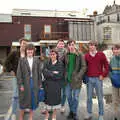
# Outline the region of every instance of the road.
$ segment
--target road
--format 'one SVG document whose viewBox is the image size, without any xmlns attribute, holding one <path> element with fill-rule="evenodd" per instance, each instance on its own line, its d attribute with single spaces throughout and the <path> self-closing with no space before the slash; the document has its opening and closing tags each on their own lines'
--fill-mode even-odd
<svg viewBox="0 0 120 120">
<path fill-rule="evenodd" d="M 2 80 L 1 78 L 0 83 L 0 120 L 5 120 L 3 119 L 7 116 L 9 116 L 11 108 L 10 109 L 11 104 L 12 88 L 12 83 L 11 79 L 4 79 Z M 104 120 L 113 120 L 113 109 L 111 101 L 111 91 L 112 93 L 111 85 L 110 81 L 107 79 L 105 80 L 104 81 L 104 105 L 105 111 Z M 80 100 L 78 110 L 79 120 L 84 120 L 84 118 L 86 114 L 86 85 L 83 85 L 83 86 L 80 93 L 79 102 Z M 34 115 L 33 120 L 44 120 L 44 115 L 40 114 L 42 109 L 43 109 L 44 105 L 43 103 L 40 103 L 39 107 L 34 113 Z M 97 120 L 98 116 L 98 110 L 97 99 L 95 98 L 93 98 L 93 120 Z M 62 115 L 58 109 L 57 116 L 57 120 L 66 120 L 67 116 L 69 112 L 69 110 L 67 102 L 66 103 L 66 109 L 64 115 L 63 113 Z M 29 119 L 28 118 L 28 114 L 26 114 L 25 120 Z M 17 113 L 17 120 L 18 120 L 18 111 Z M 8 120 L 10 120 L 9 118 Z"/>
<path fill-rule="evenodd" d="M 0 120 L 3 120 L 5 118 L 6 114 L 7 113 L 11 103 L 12 89 L 12 87 L 11 80 L 7 79 L 0 79 Z"/>
</svg>

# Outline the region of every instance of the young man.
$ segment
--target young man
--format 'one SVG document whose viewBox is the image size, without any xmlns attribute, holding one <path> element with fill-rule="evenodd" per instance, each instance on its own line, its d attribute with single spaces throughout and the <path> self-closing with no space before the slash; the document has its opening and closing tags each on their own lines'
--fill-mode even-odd
<svg viewBox="0 0 120 120">
<path fill-rule="evenodd" d="M 66 78 L 67 82 L 66 89 L 66 94 L 69 106 L 70 112 L 68 116 L 68 119 L 78 120 L 77 110 L 79 102 L 79 95 L 82 83 L 82 81 L 83 75 L 86 70 L 86 64 L 84 58 L 80 52 L 75 48 L 75 41 L 71 40 L 69 40 L 67 44 L 67 47 L 68 51 L 65 58 L 66 70 Z"/>
<path fill-rule="evenodd" d="M 57 44 L 56 49 L 58 53 L 58 60 L 63 62 L 64 66 L 64 70 L 65 69 L 65 52 L 66 52 L 64 40 L 63 39 L 59 39 Z M 66 93 L 65 95 L 65 76 L 63 76 L 62 86 L 61 93 L 61 113 L 64 113 L 65 109 Z M 65 72 L 66 71 L 64 71 L 64 72 Z"/>
<path fill-rule="evenodd" d="M 87 74 L 89 81 L 88 79 L 87 88 L 87 111 L 88 113 L 85 119 L 86 120 L 91 120 L 92 116 L 92 101 L 93 89 L 95 88 L 98 100 L 99 108 L 99 120 L 103 120 L 104 111 L 103 102 L 103 82 L 104 76 L 105 78 L 108 74 L 108 68 L 109 70 L 108 62 L 106 58 L 106 57 L 103 52 L 98 52 L 97 49 L 97 41 L 90 41 L 89 44 L 89 51 L 86 55 L 85 53 L 85 58 L 87 66 Z"/>
<path fill-rule="evenodd" d="M 113 56 L 110 61 L 110 77 L 112 84 L 112 99 L 114 110 L 114 120 L 119 120 L 118 115 L 119 117 L 119 112 L 120 98 L 120 81 L 119 83 L 120 79 L 120 45 L 116 45 L 118 44 L 114 45 L 112 49 L 113 53 Z"/>
<path fill-rule="evenodd" d="M 25 48 L 27 44 L 28 40 L 27 40 L 23 38 L 22 38 L 19 40 L 20 44 L 20 51 L 13 51 L 10 53 L 5 61 L 5 62 L 4 66 L 6 71 L 11 73 L 11 74 L 13 77 L 12 81 L 13 87 L 12 103 L 12 111 L 11 120 L 16 120 L 16 113 L 18 105 L 18 91 L 17 82 L 16 75 L 18 63 L 20 57 L 25 57 Z"/>
</svg>

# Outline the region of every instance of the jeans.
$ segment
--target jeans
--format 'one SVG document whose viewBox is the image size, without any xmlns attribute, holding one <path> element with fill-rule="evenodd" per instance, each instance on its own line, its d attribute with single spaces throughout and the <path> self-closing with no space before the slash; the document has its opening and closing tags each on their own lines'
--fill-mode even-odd
<svg viewBox="0 0 120 120">
<path fill-rule="evenodd" d="M 12 114 L 16 114 L 17 109 L 19 104 L 18 101 L 18 92 L 17 81 L 16 77 L 13 77 L 12 82 L 13 89 L 12 102 Z"/>
<path fill-rule="evenodd" d="M 119 116 L 119 112 L 120 102 L 120 88 L 115 88 L 113 85 L 112 90 L 112 99 L 114 111 L 114 117 L 118 118 L 117 117 Z"/>
<path fill-rule="evenodd" d="M 70 83 L 68 83 L 66 87 L 66 95 L 68 102 L 70 110 L 70 112 L 72 112 L 76 114 L 77 114 L 77 110 L 79 102 L 79 97 L 80 89 L 72 89 Z"/>
<path fill-rule="evenodd" d="M 61 106 L 64 106 L 66 101 L 66 95 L 65 91 L 65 87 L 66 86 L 62 87 L 61 92 Z"/>
<path fill-rule="evenodd" d="M 101 79 L 100 81 L 98 77 L 89 77 L 89 80 L 87 84 L 87 112 L 90 114 L 92 114 L 92 103 L 93 105 L 92 100 L 93 92 L 94 88 L 95 88 L 98 101 L 99 107 L 99 115 L 103 115 L 104 114 L 104 110 L 103 95 L 103 82 Z"/>
</svg>

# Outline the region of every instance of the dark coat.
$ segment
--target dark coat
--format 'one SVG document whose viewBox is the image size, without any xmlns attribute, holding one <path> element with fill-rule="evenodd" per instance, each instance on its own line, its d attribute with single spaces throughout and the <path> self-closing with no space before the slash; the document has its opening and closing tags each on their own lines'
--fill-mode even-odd
<svg viewBox="0 0 120 120">
<path fill-rule="evenodd" d="M 44 66 L 43 72 L 45 79 L 45 83 L 44 81 L 45 85 L 45 94 L 46 94 L 45 98 L 45 102 L 47 105 L 51 105 L 51 106 L 60 104 L 61 100 L 61 86 L 62 88 L 61 83 L 63 78 L 64 70 L 64 66 L 62 62 L 58 61 L 57 62 L 57 63 L 53 65 L 51 61 L 47 61 Z M 56 74 L 55 74 L 51 71 L 57 71 L 60 73 Z"/>
<path fill-rule="evenodd" d="M 4 67 L 7 73 L 8 72 L 14 71 L 16 75 L 19 59 L 20 57 L 20 52 L 18 51 L 12 51 L 8 56 L 6 59 L 4 65 Z"/>
<path fill-rule="evenodd" d="M 20 106 L 22 106 L 24 108 L 31 108 L 31 98 L 30 83 L 30 69 L 28 61 L 26 57 L 25 58 L 21 58 L 18 65 L 17 74 L 18 87 L 19 91 L 19 100 Z M 41 70 L 40 68 L 41 64 L 39 59 L 37 58 L 33 58 L 32 76 L 34 89 L 33 92 L 34 90 L 35 100 L 35 104 L 38 104 L 38 91 L 41 84 Z M 25 90 L 23 92 L 21 91 L 20 90 L 21 85 L 22 87 L 23 85 Z"/>
<path fill-rule="evenodd" d="M 82 54 L 83 53 L 76 52 L 76 56 L 75 61 L 76 59 L 75 64 L 75 68 L 72 74 L 72 77 L 71 86 L 73 89 L 77 89 L 81 88 L 82 84 L 82 82 L 83 76 L 86 71 L 86 63 Z M 68 63 L 69 62 L 68 55 L 70 53 L 67 53 L 65 58 L 66 64 L 66 68 Z M 67 73 L 67 71 L 65 76 L 66 76 L 65 78 L 67 82 Z"/>
<path fill-rule="evenodd" d="M 58 53 L 58 60 L 62 62 L 63 62 L 64 68 L 64 73 L 62 81 L 62 86 L 64 87 L 66 85 L 65 76 L 65 67 L 66 69 L 65 65 L 66 66 L 65 62 L 65 58 L 66 50 L 65 48 L 60 49 L 56 48 L 56 49 Z"/>
</svg>

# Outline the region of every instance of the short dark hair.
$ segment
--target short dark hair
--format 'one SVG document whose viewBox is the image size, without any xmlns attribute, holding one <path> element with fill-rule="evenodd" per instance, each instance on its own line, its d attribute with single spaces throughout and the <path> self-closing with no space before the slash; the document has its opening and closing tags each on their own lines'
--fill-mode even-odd
<svg viewBox="0 0 120 120">
<path fill-rule="evenodd" d="M 91 45 L 91 44 L 97 46 L 98 45 L 98 41 L 94 40 L 90 40 L 88 44 Z"/>
<path fill-rule="evenodd" d="M 112 48 L 112 50 L 116 48 L 116 49 L 120 49 L 120 45 L 119 44 L 115 44 Z"/>
<path fill-rule="evenodd" d="M 23 37 L 19 39 L 19 43 L 21 44 L 23 40 L 24 41 L 28 42 L 28 39 L 27 39 Z"/>
<path fill-rule="evenodd" d="M 25 55 L 27 55 L 27 50 L 34 50 L 34 56 L 35 54 L 35 50 L 36 50 L 33 44 L 31 43 L 27 44 L 27 45 L 25 49 Z"/>
<path fill-rule="evenodd" d="M 58 44 L 60 42 L 64 42 L 65 43 L 63 39 L 59 39 L 57 43 Z"/>
<path fill-rule="evenodd" d="M 75 40 L 68 40 L 67 43 L 67 45 L 71 44 L 72 42 L 76 43 Z"/>
<path fill-rule="evenodd" d="M 57 56 L 57 61 L 58 59 L 58 52 L 56 48 L 54 48 L 50 50 L 50 54 L 51 52 L 55 52 Z"/>
</svg>

